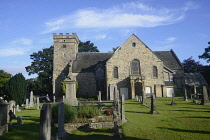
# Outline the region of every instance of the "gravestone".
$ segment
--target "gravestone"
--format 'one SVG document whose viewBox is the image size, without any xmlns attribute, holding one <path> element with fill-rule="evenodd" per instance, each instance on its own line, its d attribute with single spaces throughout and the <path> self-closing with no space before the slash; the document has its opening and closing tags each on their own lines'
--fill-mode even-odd
<svg viewBox="0 0 210 140">
<path fill-rule="evenodd" d="M 51 126 L 52 114 L 51 105 L 49 104 L 44 104 L 42 107 L 40 114 L 40 140 L 51 140 Z"/>
<path fill-rule="evenodd" d="M 176 104 L 174 98 L 174 94 L 172 94 L 172 99 L 171 106 L 177 105 Z"/>
<path fill-rule="evenodd" d="M 141 104 L 142 100 L 142 96 L 139 96 L 139 101 Z"/>
<path fill-rule="evenodd" d="M 101 102 L 101 91 L 99 91 L 98 100 L 98 102 Z"/>
<path fill-rule="evenodd" d="M 151 96 L 151 108 L 150 113 L 153 114 L 157 114 L 156 109 L 156 102 L 155 95 L 153 93 Z"/>
<path fill-rule="evenodd" d="M 65 100 L 65 96 L 63 94 L 63 102 Z"/>
<path fill-rule="evenodd" d="M 54 95 L 53 97 L 53 102 L 54 104 L 56 99 Z"/>
<path fill-rule="evenodd" d="M 13 111 L 11 109 L 8 114 L 9 114 L 9 121 L 11 126 L 12 124 L 12 120 L 15 119 L 16 119 L 16 117 Z"/>
<path fill-rule="evenodd" d="M 64 109 L 64 104 L 65 103 L 61 102 L 58 107 L 58 138 L 63 139 L 64 139 L 66 133 L 64 129 L 64 119 L 65 119 L 64 115 L 65 107 Z"/>
<path fill-rule="evenodd" d="M 23 124 L 22 119 L 22 117 L 18 116 L 17 119 L 17 125 L 22 125 Z"/>
<path fill-rule="evenodd" d="M 0 100 L 0 136 L 8 132 L 7 118 L 8 114 L 8 110 L 9 104 L 1 99 Z"/>
<path fill-rule="evenodd" d="M 119 135 L 119 130 L 118 119 L 117 110 L 115 108 L 113 111 L 114 127 L 114 131 L 115 131 L 114 135 Z"/>
<path fill-rule="evenodd" d="M 18 112 L 22 110 L 19 109 L 19 105 L 16 106 L 16 111 Z"/>
<path fill-rule="evenodd" d="M 187 96 L 187 91 L 185 87 L 185 90 L 184 101 L 188 101 Z"/>
<path fill-rule="evenodd" d="M 40 108 L 40 103 L 39 98 L 38 96 L 36 102 L 37 100 L 37 105 L 36 103 L 37 107 L 37 110 L 41 109 Z"/>
<path fill-rule="evenodd" d="M 125 123 L 126 122 L 125 115 L 125 106 L 124 99 L 124 95 L 122 95 L 121 98 L 121 117 L 122 123 Z"/>
<path fill-rule="evenodd" d="M 138 96 L 136 94 L 135 98 L 138 103 Z"/>
<path fill-rule="evenodd" d="M 15 115 L 15 110 L 16 102 L 12 100 L 9 102 L 9 107 L 8 112 L 8 114 L 11 109 L 12 111 Z"/>
<path fill-rule="evenodd" d="M 210 103 L 207 90 L 206 86 L 203 86 L 203 92 L 202 96 L 201 105 L 210 105 Z"/>
<path fill-rule="evenodd" d="M 30 94 L 30 100 L 29 107 L 34 107 L 33 95 L 33 91 L 31 91 Z"/>
<path fill-rule="evenodd" d="M 29 107 L 29 99 L 27 97 L 26 102 L 25 109 L 28 109 Z"/>
</svg>

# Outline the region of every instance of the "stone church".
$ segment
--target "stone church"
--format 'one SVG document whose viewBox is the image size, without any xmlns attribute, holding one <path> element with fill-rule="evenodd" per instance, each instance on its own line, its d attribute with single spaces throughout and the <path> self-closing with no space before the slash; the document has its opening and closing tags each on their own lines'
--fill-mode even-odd
<svg viewBox="0 0 210 140">
<path fill-rule="evenodd" d="M 102 99 L 113 100 L 115 93 L 119 95 L 124 94 L 125 99 L 133 99 L 137 95 L 144 95 L 144 97 L 153 93 L 158 97 L 171 97 L 173 93 L 182 92 L 184 91 L 184 75 L 183 66 L 173 50 L 167 51 L 153 51 L 136 36 L 133 34 L 114 52 L 110 53 L 84 53 L 78 52 L 78 48 L 79 40 L 75 32 L 70 35 L 69 33 L 64 34 L 60 33 L 58 36 L 55 32 L 53 35 L 54 43 L 53 90 L 54 95 L 58 98 L 64 96 L 61 92 L 61 82 L 64 81 L 71 69 L 73 76 L 77 82 L 77 97 L 89 98 L 90 97 L 97 97 L 99 90 L 102 95 Z"/>
</svg>

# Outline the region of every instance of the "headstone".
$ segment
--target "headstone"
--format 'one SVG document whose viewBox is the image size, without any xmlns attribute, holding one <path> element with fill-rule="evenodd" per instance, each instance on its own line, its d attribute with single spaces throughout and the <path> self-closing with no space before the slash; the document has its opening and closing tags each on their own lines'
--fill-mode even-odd
<svg viewBox="0 0 210 140">
<path fill-rule="evenodd" d="M 42 107 L 40 114 L 40 140 L 51 140 L 51 122 L 52 116 L 51 105 L 49 104 L 44 104 Z"/>
<path fill-rule="evenodd" d="M 64 115 L 64 110 L 65 112 L 64 104 L 65 103 L 61 102 L 58 107 L 58 138 L 63 139 L 64 139 L 66 133 L 64 129 L 64 118 L 65 120 Z"/>
<path fill-rule="evenodd" d="M 54 95 L 53 97 L 53 102 L 54 104 L 56 99 Z"/>
<path fill-rule="evenodd" d="M 26 102 L 25 109 L 28 109 L 29 107 L 29 99 L 27 97 Z"/>
<path fill-rule="evenodd" d="M 138 103 L 138 96 L 136 94 L 135 98 Z"/>
<path fill-rule="evenodd" d="M 126 122 L 125 115 L 125 106 L 124 99 L 124 95 L 122 95 L 121 98 L 121 117 L 122 123 L 125 123 Z"/>
<path fill-rule="evenodd" d="M 8 108 L 9 104 L 1 99 L 0 100 L 0 136 L 8 132 L 7 118 L 8 114 Z"/>
<path fill-rule="evenodd" d="M 38 96 L 36 102 L 37 100 L 37 110 L 41 109 L 40 108 L 40 103 L 39 98 Z"/>
<path fill-rule="evenodd" d="M 114 128 L 115 132 L 114 135 L 119 135 L 119 131 L 118 118 L 117 111 L 115 110 L 113 110 L 113 114 L 114 124 Z"/>
<path fill-rule="evenodd" d="M 16 102 L 12 100 L 9 102 L 9 110 L 7 111 L 12 110 L 12 111 L 15 115 L 15 110 Z"/>
<path fill-rule="evenodd" d="M 174 98 L 174 94 L 172 94 L 172 99 L 171 106 L 177 105 L 176 104 Z"/>
<path fill-rule="evenodd" d="M 16 111 L 18 112 L 22 110 L 19 109 L 19 105 L 16 106 Z"/>
<path fill-rule="evenodd" d="M 33 95 L 33 91 L 31 91 L 30 94 L 30 100 L 29 107 L 34 107 Z"/>
<path fill-rule="evenodd" d="M 187 96 L 187 91 L 185 87 L 185 90 L 184 101 L 188 101 Z"/>
<path fill-rule="evenodd" d="M 141 104 L 142 101 L 142 96 L 139 96 L 139 100 Z"/>
<path fill-rule="evenodd" d="M 65 100 L 65 96 L 63 94 L 63 102 Z"/>
<path fill-rule="evenodd" d="M 17 125 L 22 125 L 23 124 L 22 119 L 19 115 L 17 118 Z"/>
<path fill-rule="evenodd" d="M 100 103 L 101 101 L 101 91 L 99 91 L 98 100 Z"/>
<path fill-rule="evenodd" d="M 210 103 L 207 90 L 206 86 L 203 86 L 203 92 L 202 96 L 201 105 L 210 105 Z"/>
<path fill-rule="evenodd" d="M 155 95 L 153 93 L 151 96 L 151 108 L 150 113 L 153 114 L 157 114 L 156 109 L 156 102 Z"/>
<path fill-rule="evenodd" d="M 12 124 L 12 120 L 15 119 L 16 119 L 16 117 L 13 111 L 11 109 L 8 114 L 9 114 L 9 121 L 11 126 Z"/>
</svg>

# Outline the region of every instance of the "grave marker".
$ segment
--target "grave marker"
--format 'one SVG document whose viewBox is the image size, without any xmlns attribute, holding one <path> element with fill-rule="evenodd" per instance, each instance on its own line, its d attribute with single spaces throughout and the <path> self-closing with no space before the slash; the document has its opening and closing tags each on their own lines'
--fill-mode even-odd
<svg viewBox="0 0 210 140">
<path fill-rule="evenodd" d="M 64 115 L 65 107 L 64 109 L 64 104 L 65 103 L 61 102 L 58 107 L 58 138 L 63 139 L 64 139 L 66 133 L 64 129 L 64 119 L 65 119 Z"/>
<path fill-rule="evenodd" d="M 151 96 L 151 108 L 150 113 L 153 114 L 157 114 L 156 109 L 156 102 L 155 95 L 153 93 Z"/>
</svg>

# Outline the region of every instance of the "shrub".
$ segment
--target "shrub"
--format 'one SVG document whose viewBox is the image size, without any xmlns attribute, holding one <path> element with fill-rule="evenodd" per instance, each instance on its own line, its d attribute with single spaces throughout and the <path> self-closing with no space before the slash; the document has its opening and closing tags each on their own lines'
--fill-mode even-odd
<svg viewBox="0 0 210 140">
<path fill-rule="evenodd" d="M 77 118 L 77 113 L 78 115 L 77 110 L 76 108 L 71 106 L 70 104 L 64 103 L 64 110 L 65 108 L 64 115 L 64 119 L 65 123 L 75 121 Z M 58 121 L 58 105 L 60 104 L 56 103 L 58 104 L 52 104 L 52 115 L 53 121 L 57 123 Z"/>
<path fill-rule="evenodd" d="M 78 113 L 78 117 L 81 118 L 92 118 L 97 116 L 101 113 L 100 112 L 98 108 L 94 106 L 83 106 L 79 108 Z"/>
</svg>

